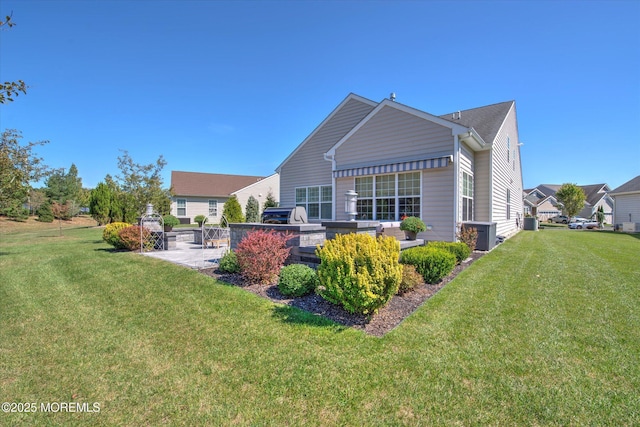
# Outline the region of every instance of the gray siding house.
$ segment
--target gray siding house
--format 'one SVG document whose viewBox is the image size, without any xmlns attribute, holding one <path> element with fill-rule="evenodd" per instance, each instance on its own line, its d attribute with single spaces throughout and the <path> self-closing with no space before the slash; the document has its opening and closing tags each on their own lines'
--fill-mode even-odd
<svg viewBox="0 0 640 427">
<path fill-rule="evenodd" d="M 613 223 L 617 229 L 623 229 L 627 231 L 640 231 L 640 175 L 613 190 L 610 194 L 614 199 L 615 204 L 614 213 L 614 218 Z"/>
<path fill-rule="evenodd" d="M 523 188 L 515 102 L 511 101 L 438 116 L 386 99 L 378 103 L 350 93 L 279 166 L 281 206 L 305 206 L 310 221 L 348 220 L 344 207 L 345 194 L 349 189 L 358 192 L 358 220 L 400 221 L 403 216 L 420 216 L 430 228 L 418 237 L 430 240 L 454 241 L 459 224 L 470 221 L 497 222 L 497 235 L 509 235 L 518 231 L 523 210 Z"/>
</svg>

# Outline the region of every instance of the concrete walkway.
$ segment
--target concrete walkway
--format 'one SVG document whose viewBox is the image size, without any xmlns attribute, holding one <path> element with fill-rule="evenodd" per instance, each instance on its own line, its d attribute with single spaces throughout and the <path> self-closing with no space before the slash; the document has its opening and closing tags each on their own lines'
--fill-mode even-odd
<svg viewBox="0 0 640 427">
<path fill-rule="evenodd" d="M 190 242 L 183 242 L 177 241 L 175 249 L 160 251 L 145 252 L 144 255 L 164 260 L 195 269 L 209 268 L 217 266 L 220 258 L 228 251 L 228 247 L 224 246 L 220 248 L 211 248 L 203 249 L 201 245 Z"/>
</svg>

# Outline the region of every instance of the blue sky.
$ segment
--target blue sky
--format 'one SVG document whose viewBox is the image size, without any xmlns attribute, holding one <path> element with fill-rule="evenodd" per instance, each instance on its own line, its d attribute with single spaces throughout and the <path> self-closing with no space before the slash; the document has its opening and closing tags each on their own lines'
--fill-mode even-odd
<svg viewBox="0 0 640 427">
<path fill-rule="evenodd" d="M 237 2 L 213 1 L 1 0 L 1 16 L 12 14 L 16 27 L 0 32 L 0 81 L 24 80 L 30 87 L 28 94 L 0 107 L 0 129 L 21 129 L 25 141 L 51 141 L 37 151 L 51 167 L 66 168 L 75 162 L 85 187 L 95 187 L 107 174 L 118 175 L 117 158 L 126 149 L 135 162 L 148 164 L 163 155 L 168 162 L 163 175 L 168 188 L 171 170 L 268 176 L 350 92 L 379 102 L 395 91 L 398 102 L 438 115 L 509 100 L 516 100 L 525 189 L 543 183 L 609 184 L 613 188 L 640 174 L 640 25 L 640 1 L 285 1 Z"/>
</svg>

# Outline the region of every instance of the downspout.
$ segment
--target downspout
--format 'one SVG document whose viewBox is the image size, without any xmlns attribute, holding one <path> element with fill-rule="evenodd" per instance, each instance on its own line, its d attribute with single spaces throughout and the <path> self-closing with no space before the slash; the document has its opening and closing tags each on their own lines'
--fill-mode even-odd
<svg viewBox="0 0 640 427">
<path fill-rule="evenodd" d="M 454 194 L 453 225 L 453 229 L 452 242 L 457 242 L 457 223 L 459 216 L 459 201 L 458 203 L 459 195 L 459 169 L 460 161 L 459 163 L 460 155 L 459 153 L 460 149 L 459 135 L 454 135 L 454 161 L 453 159 L 454 167 Z"/>
<path fill-rule="evenodd" d="M 336 169 L 335 153 L 324 153 L 324 160 L 332 162 L 331 170 L 332 188 L 332 215 L 331 220 L 335 222 L 336 204 L 336 179 L 334 175 L 334 172 Z"/>
</svg>

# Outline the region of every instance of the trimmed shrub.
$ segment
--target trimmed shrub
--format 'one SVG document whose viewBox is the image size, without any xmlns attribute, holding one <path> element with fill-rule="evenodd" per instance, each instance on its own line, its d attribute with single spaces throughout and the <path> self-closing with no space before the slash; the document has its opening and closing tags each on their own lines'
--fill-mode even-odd
<svg viewBox="0 0 640 427">
<path fill-rule="evenodd" d="M 201 214 L 199 215 L 197 215 L 194 219 L 194 221 L 196 224 L 197 222 L 200 227 L 208 221 L 208 217 L 205 216 Z"/>
<path fill-rule="evenodd" d="M 147 228 L 136 225 L 133 225 L 119 230 L 118 235 L 120 239 L 122 246 L 127 249 L 133 251 L 140 251 L 142 246 L 143 251 L 153 250 L 153 244 L 151 241 L 151 234 Z"/>
<path fill-rule="evenodd" d="M 383 306 L 397 293 L 402 276 L 402 267 L 398 261 L 400 249 L 400 244 L 394 237 L 382 237 L 375 238 L 366 234 L 352 234 L 342 235 L 338 234 L 334 239 L 326 241 L 324 247 L 317 249 L 316 253 L 321 262 L 317 272 L 321 286 L 320 292 L 321 296 L 331 302 L 342 306 L 351 313 L 374 314 L 379 308 Z"/>
<path fill-rule="evenodd" d="M 241 240 L 236 249 L 236 254 L 241 273 L 248 282 L 256 284 L 270 284 L 275 282 L 282 267 L 289 254 L 291 248 L 286 247 L 286 243 L 292 236 L 288 234 L 279 233 L 272 230 L 267 231 L 263 230 L 254 230 L 247 233 L 245 237 Z"/>
<path fill-rule="evenodd" d="M 231 251 L 226 252 L 223 257 L 219 261 L 219 270 L 224 273 L 240 273 L 240 267 L 238 263 L 238 259 L 235 252 Z"/>
<path fill-rule="evenodd" d="M 456 257 L 451 253 L 442 249 L 431 247 L 424 246 L 407 249 L 401 253 L 400 258 L 401 263 L 415 266 L 416 270 L 422 275 L 426 283 L 436 283 L 449 274 L 455 266 L 456 262 Z"/>
<path fill-rule="evenodd" d="M 113 222 L 115 223 L 108 224 L 103 231 L 103 240 L 107 243 L 113 246 L 117 249 L 121 249 L 125 248 L 118 234 L 120 230 L 132 226 L 131 224 L 123 222 Z"/>
<path fill-rule="evenodd" d="M 282 268 L 279 278 L 278 285 L 279 289 L 284 295 L 298 297 L 314 292 L 318 284 L 318 278 L 315 270 L 305 265 L 299 264 L 292 264 Z"/>
<path fill-rule="evenodd" d="M 427 244 L 427 247 L 432 247 L 441 249 L 446 250 L 455 255 L 456 259 L 456 263 L 459 264 L 470 256 L 471 251 L 467 245 L 463 242 L 450 242 L 432 241 Z"/>
<path fill-rule="evenodd" d="M 176 217 L 172 215 L 164 215 L 163 218 L 163 225 L 166 227 L 174 227 L 180 224 L 180 220 Z"/>
<path fill-rule="evenodd" d="M 398 294 L 402 294 L 411 290 L 424 283 L 423 278 L 421 274 L 417 272 L 416 268 L 412 265 L 407 264 L 402 266 L 402 278 L 398 290 Z"/>
</svg>

